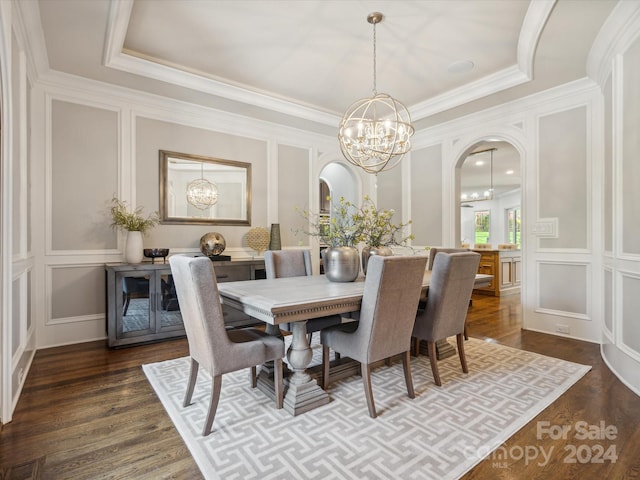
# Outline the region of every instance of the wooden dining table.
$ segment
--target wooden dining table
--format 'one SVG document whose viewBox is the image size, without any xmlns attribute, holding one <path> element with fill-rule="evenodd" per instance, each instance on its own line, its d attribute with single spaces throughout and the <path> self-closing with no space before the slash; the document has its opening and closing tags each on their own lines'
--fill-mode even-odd
<svg viewBox="0 0 640 480">
<path fill-rule="evenodd" d="M 307 370 L 313 355 L 306 333 L 306 320 L 337 314 L 349 317 L 350 313 L 359 311 L 364 290 L 365 277 L 361 276 L 352 282 L 331 282 L 323 275 L 306 276 L 218 283 L 218 289 L 223 303 L 267 324 L 267 332 L 279 334 L 278 325 L 285 323 L 291 324 L 292 341 L 287 351 L 287 358 L 292 372 L 288 379 L 288 387 L 284 401 L 284 408 L 294 416 L 330 402 L 329 397 L 316 380 Z M 477 274 L 475 287 L 487 286 L 492 279 L 491 275 Z M 423 296 L 426 296 L 431 278 L 431 271 L 426 270 L 423 279 Z"/>
</svg>

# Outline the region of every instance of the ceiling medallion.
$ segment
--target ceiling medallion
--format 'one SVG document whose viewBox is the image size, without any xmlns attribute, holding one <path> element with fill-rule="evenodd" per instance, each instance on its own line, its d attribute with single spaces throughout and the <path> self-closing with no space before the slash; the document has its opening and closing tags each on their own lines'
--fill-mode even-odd
<svg viewBox="0 0 640 480">
<path fill-rule="evenodd" d="M 407 109 L 402 103 L 385 93 L 378 93 L 376 87 L 376 24 L 381 22 L 384 17 L 382 13 L 374 12 L 368 15 L 367 20 L 373 27 L 373 97 L 359 100 L 352 104 L 344 115 L 339 126 L 338 138 L 342 153 L 349 162 L 363 169 L 368 173 L 376 174 L 381 171 L 390 169 L 397 165 L 403 157 L 411 148 L 410 138 L 415 132 Z"/>
</svg>

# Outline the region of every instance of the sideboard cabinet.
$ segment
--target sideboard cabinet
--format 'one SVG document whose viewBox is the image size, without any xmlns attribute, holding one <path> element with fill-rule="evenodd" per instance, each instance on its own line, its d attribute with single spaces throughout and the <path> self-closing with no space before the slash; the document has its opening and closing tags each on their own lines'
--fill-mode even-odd
<svg viewBox="0 0 640 480">
<path fill-rule="evenodd" d="M 169 264 L 150 263 L 132 264 L 105 264 L 106 276 L 106 300 L 108 345 L 113 348 L 163 340 L 176 337 L 186 336 Z M 264 263 L 262 259 L 227 261 L 213 262 L 218 282 L 265 278 Z M 240 312 L 222 305 L 226 325 L 231 328 L 255 324 L 255 320 Z"/>
</svg>

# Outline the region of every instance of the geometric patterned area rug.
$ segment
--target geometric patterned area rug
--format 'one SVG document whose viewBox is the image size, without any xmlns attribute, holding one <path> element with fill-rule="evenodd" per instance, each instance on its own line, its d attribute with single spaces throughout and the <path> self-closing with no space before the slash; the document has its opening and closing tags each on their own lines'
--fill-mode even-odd
<svg viewBox="0 0 640 480">
<path fill-rule="evenodd" d="M 412 371 L 416 396 L 413 400 L 407 397 L 401 362 L 397 361 L 390 367 L 384 365 L 372 371 L 372 383 L 378 418 L 369 418 L 361 378 L 356 376 L 332 383 L 329 391 L 332 401 L 328 404 L 296 417 L 274 407 L 274 402 L 259 390 L 250 388 L 247 370 L 223 376 L 222 391 L 212 433 L 204 439 L 201 434 L 210 394 L 210 378 L 201 369 L 191 405 L 186 408 L 181 407 L 190 365 L 187 357 L 143 366 L 146 375 L 206 479 L 297 479 L 457 479 L 473 467 L 532 419 L 589 371 L 590 367 L 470 338 L 464 345 L 470 374 L 462 373 L 458 355 L 439 361 L 442 387 L 434 386 L 428 356 L 412 357 Z M 322 346 L 314 345 L 314 363 L 319 363 Z"/>
</svg>

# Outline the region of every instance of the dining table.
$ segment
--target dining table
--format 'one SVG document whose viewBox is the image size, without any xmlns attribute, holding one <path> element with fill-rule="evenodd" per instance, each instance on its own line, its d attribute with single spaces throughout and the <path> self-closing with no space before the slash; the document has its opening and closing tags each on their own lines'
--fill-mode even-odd
<svg viewBox="0 0 640 480">
<path fill-rule="evenodd" d="M 217 284 L 222 304 L 241 311 L 250 316 L 267 324 L 267 332 L 278 335 L 280 331 L 278 325 L 287 323 L 291 325 L 292 340 L 287 352 L 287 359 L 291 371 L 287 381 L 287 390 L 284 400 L 284 408 L 294 416 L 328 403 L 330 398 L 307 369 L 313 356 L 306 330 L 306 322 L 310 319 L 336 314 L 349 317 L 352 312 L 359 312 L 364 290 L 365 277 L 361 275 L 353 282 L 332 282 L 324 275 L 307 276 L 227 282 Z M 488 285 L 492 279 L 492 275 L 477 274 L 474 288 Z M 426 298 L 431 278 L 431 271 L 426 269 L 422 284 L 422 297 Z M 259 383 L 268 394 L 272 392 L 272 381 L 263 381 Z"/>
</svg>

